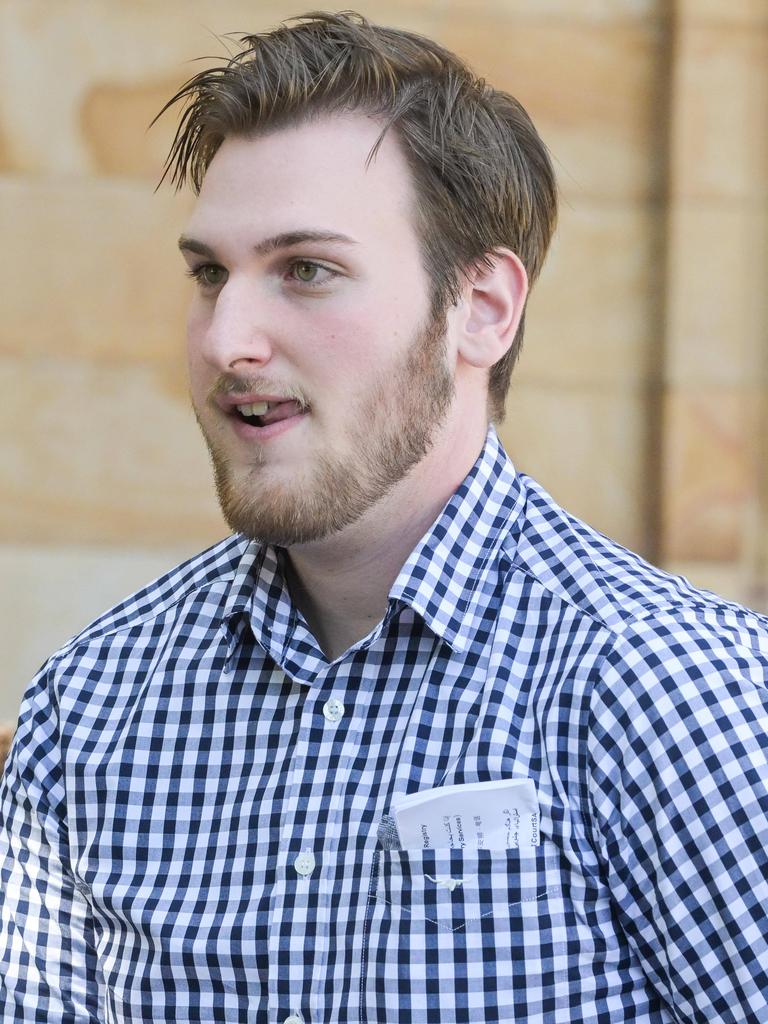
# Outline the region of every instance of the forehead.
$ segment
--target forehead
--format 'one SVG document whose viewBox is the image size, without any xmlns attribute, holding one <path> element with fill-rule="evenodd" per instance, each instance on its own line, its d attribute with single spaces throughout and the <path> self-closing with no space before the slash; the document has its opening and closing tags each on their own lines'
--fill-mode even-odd
<svg viewBox="0 0 768 1024">
<path fill-rule="evenodd" d="M 395 132 L 387 132 L 373 159 L 368 158 L 383 128 L 379 121 L 363 114 L 325 115 L 307 122 L 250 137 L 229 137 L 223 142 L 209 166 L 187 231 L 194 234 L 249 228 L 269 233 L 311 227 L 357 235 L 379 234 L 379 240 L 402 244 L 402 232 L 411 233 L 415 194 L 411 173 Z"/>
</svg>

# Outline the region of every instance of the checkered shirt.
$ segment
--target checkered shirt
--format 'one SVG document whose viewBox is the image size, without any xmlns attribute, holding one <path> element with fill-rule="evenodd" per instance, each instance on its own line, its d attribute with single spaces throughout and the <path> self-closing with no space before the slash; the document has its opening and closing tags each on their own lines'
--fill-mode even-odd
<svg viewBox="0 0 768 1024">
<path fill-rule="evenodd" d="M 99 619 L 49 660 L 27 691 L 0 795 L 0 1021 L 5 1022 L 231 1022 L 235 1024 L 373 1024 L 759 1022 L 768 1022 L 768 619 L 661 572 L 566 513 L 531 479 L 515 472 L 492 429 L 476 465 L 397 576 L 382 623 L 330 665 L 286 592 L 280 552 L 233 537 L 181 566 Z M 392 822 L 393 802 L 403 795 L 448 785 L 517 778 L 533 779 L 540 808 L 540 845 L 524 849 L 401 849 Z"/>
</svg>

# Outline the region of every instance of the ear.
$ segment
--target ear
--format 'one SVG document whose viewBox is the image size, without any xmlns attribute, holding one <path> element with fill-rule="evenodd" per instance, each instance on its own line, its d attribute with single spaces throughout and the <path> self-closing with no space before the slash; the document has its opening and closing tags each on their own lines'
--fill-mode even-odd
<svg viewBox="0 0 768 1024">
<path fill-rule="evenodd" d="M 489 253 L 490 268 L 482 264 L 473 270 L 464 291 L 459 324 L 458 356 L 473 367 L 484 369 L 490 368 L 503 357 L 513 342 L 524 308 L 528 290 L 527 273 L 519 257 L 509 249 L 499 248 Z"/>
</svg>

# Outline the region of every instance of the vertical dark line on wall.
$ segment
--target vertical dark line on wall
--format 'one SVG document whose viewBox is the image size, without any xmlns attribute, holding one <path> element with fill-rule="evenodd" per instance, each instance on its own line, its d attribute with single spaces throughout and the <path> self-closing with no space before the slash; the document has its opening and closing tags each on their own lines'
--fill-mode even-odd
<svg viewBox="0 0 768 1024">
<path fill-rule="evenodd" d="M 652 118 L 656 131 L 651 143 L 653 147 L 652 182 L 652 209 L 655 213 L 651 249 L 654 269 L 653 286 L 655 302 L 649 312 L 650 337 L 645 389 L 645 489 L 642 513 L 645 526 L 645 555 L 653 564 L 662 565 L 665 555 L 663 530 L 664 522 L 664 471 L 666 371 L 668 345 L 669 267 L 670 222 L 673 199 L 672 191 L 673 169 L 672 165 L 675 95 L 675 60 L 677 49 L 676 3 L 664 4 L 658 18 L 658 41 L 656 87 L 652 100 Z"/>
<path fill-rule="evenodd" d="M 755 547 L 750 600 L 756 610 L 768 613 L 768 292 L 763 291 L 757 300 L 760 304 L 761 324 L 758 364 L 757 421 L 756 426 L 758 433 L 756 448 L 757 495 L 756 524 L 757 535 Z M 757 256 L 763 279 L 768 278 L 768 215 L 757 218 L 757 230 L 761 233 L 757 243 Z M 768 110 L 768 69 L 764 69 L 762 87 L 764 94 L 763 106 Z M 767 179 L 755 174 L 755 182 Z"/>
<path fill-rule="evenodd" d="M 758 422 L 759 438 L 757 448 L 758 465 L 757 498 L 758 503 L 756 528 L 758 532 L 750 591 L 749 603 L 756 610 L 768 615 L 768 400 L 764 397 L 759 401 Z M 762 386 L 762 396 L 768 395 L 768 330 L 766 330 L 763 348 L 763 362 L 760 382 Z"/>
</svg>

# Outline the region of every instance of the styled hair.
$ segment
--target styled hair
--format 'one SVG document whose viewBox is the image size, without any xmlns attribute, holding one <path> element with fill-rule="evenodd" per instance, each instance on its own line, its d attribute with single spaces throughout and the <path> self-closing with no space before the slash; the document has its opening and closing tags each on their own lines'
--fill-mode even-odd
<svg viewBox="0 0 768 1024">
<path fill-rule="evenodd" d="M 188 181 L 196 193 L 219 146 L 228 136 L 248 136 L 306 121 L 325 113 L 360 112 L 379 118 L 383 128 L 367 159 L 372 160 L 386 132 L 394 129 L 413 177 L 417 200 L 414 221 L 431 287 L 432 314 L 438 316 L 458 300 L 464 276 L 476 267 L 492 267 L 494 249 L 506 246 L 518 255 L 532 284 L 541 270 L 557 217 L 557 185 L 547 150 L 522 105 L 510 95 L 489 86 L 457 56 L 424 36 L 374 24 L 353 11 L 335 14 L 315 12 L 292 19 L 270 32 L 239 37 L 243 49 L 221 66 L 202 71 L 186 82 L 157 115 L 180 101 L 185 104 L 161 181 L 169 175 L 178 190 Z M 522 346 L 524 315 L 511 347 L 489 374 L 489 407 L 493 420 L 501 421 L 511 373 Z"/>
</svg>

